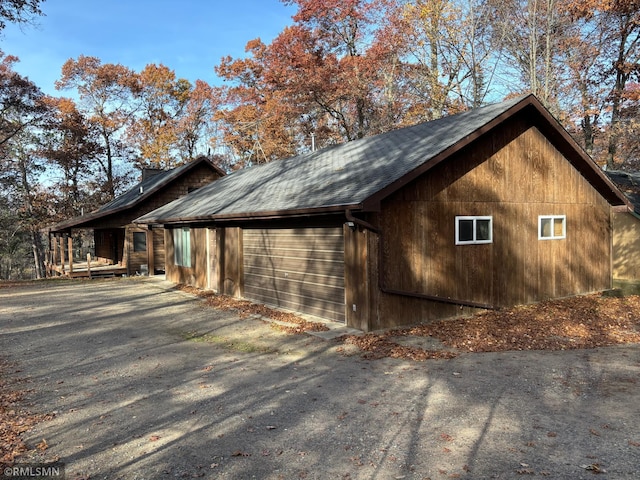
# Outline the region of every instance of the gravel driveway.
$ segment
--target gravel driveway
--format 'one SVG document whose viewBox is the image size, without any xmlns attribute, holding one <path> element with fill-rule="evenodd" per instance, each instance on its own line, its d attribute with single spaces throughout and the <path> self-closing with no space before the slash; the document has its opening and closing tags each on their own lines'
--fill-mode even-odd
<svg viewBox="0 0 640 480">
<path fill-rule="evenodd" d="M 464 353 L 454 359 L 419 362 L 389 359 L 368 361 L 355 354 L 346 357 L 339 344 L 308 335 L 287 335 L 256 319 L 240 319 L 235 312 L 212 310 L 196 297 L 171 289 L 168 283 L 155 279 L 115 279 L 111 280 L 47 282 L 0 289 L 0 354 L 18 365 L 19 376 L 28 378 L 30 410 L 57 415 L 29 432 L 26 439 L 32 447 L 44 439 L 48 445 L 40 460 L 59 459 L 66 464 L 67 479 L 154 479 L 187 478 L 228 479 L 376 479 L 519 478 L 523 477 L 633 479 L 640 477 L 640 345 L 559 352 Z"/>
</svg>

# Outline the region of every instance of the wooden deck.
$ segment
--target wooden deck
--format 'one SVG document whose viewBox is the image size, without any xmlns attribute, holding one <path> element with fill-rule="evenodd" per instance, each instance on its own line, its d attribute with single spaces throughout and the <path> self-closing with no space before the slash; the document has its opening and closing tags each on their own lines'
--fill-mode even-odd
<svg viewBox="0 0 640 480">
<path fill-rule="evenodd" d="M 127 268 L 120 265 L 106 264 L 93 261 L 89 266 L 88 262 L 74 262 L 71 269 L 68 262 L 63 265 L 51 265 L 52 273 L 56 275 L 66 276 L 72 278 L 91 278 L 96 277 L 119 276 L 125 275 L 127 272 Z"/>
</svg>

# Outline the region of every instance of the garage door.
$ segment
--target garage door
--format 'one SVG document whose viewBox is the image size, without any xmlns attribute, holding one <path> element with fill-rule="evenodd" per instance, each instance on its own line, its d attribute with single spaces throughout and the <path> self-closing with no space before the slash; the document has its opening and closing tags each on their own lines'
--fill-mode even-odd
<svg viewBox="0 0 640 480">
<path fill-rule="evenodd" d="M 243 231 L 244 265 L 244 296 L 249 299 L 344 323 L 345 319 L 344 274 L 344 241 L 342 227 L 332 228 L 260 229 Z"/>
</svg>

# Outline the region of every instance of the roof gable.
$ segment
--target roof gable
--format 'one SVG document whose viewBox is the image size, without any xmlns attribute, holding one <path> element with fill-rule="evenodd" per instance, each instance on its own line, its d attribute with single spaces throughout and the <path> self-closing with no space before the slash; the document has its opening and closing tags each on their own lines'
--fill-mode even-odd
<svg viewBox="0 0 640 480">
<path fill-rule="evenodd" d="M 160 172 L 145 179 L 111 201 L 103 205 L 93 212 L 61 222 L 50 228 L 52 232 L 62 231 L 71 228 L 82 228 L 82 226 L 94 221 L 100 219 L 132 209 L 140 204 L 173 182 L 179 179 L 200 165 L 204 164 L 208 165 L 222 177 L 226 173 L 215 165 L 206 157 L 200 157 L 190 162 L 170 170 Z"/>
<path fill-rule="evenodd" d="M 136 220 L 142 223 L 180 223 L 194 221 L 254 218 L 353 209 L 375 209 L 380 200 L 384 198 L 510 117 L 523 112 L 535 116 L 544 134 L 551 139 L 591 183 L 614 205 L 626 202 L 622 195 L 533 96 L 529 95 L 432 121 L 353 141 L 318 151 L 238 171 L 187 196 L 170 203 Z"/>
</svg>

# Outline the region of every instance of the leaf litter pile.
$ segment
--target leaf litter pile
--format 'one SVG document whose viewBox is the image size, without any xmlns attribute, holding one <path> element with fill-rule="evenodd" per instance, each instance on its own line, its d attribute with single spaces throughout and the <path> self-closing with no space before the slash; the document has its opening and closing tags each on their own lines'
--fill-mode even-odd
<svg viewBox="0 0 640 480">
<path fill-rule="evenodd" d="M 8 374 L 17 373 L 8 362 L 0 358 L 0 468 L 11 465 L 17 457 L 27 454 L 30 450 L 23 440 L 22 435 L 38 423 L 53 418 L 53 414 L 48 415 L 42 414 L 35 414 L 24 410 L 21 406 L 28 391 L 18 388 L 22 381 L 14 379 L 8 380 Z M 44 438 L 34 449 L 41 451 L 48 447 Z"/>
<path fill-rule="evenodd" d="M 372 359 L 387 357 L 420 360 L 431 358 L 453 358 L 457 352 L 489 352 L 535 350 L 562 350 L 599 347 L 631 343 L 640 343 L 640 296 L 614 297 L 598 294 L 593 294 L 557 300 L 551 300 L 535 304 L 480 313 L 471 317 L 433 321 L 428 324 L 360 336 L 353 335 L 341 337 L 345 343 L 355 345 L 364 352 L 364 357 Z M 437 339 L 445 348 L 428 350 L 402 344 L 401 337 L 431 337 Z"/>
<path fill-rule="evenodd" d="M 421 361 L 433 358 L 453 358 L 460 352 L 489 352 L 535 350 L 562 350 L 599 347 L 631 343 L 640 343 L 640 296 L 634 295 L 619 297 L 599 293 L 547 301 L 505 309 L 482 312 L 471 317 L 440 320 L 417 326 L 361 335 L 345 335 L 337 339 L 344 344 L 357 347 L 366 359 L 401 358 Z M 306 320 L 293 313 L 179 284 L 180 290 L 202 297 L 210 307 L 223 310 L 236 310 L 243 319 L 253 316 L 284 322 L 292 326 L 272 324 L 273 327 L 294 334 L 327 330 L 324 324 Z M 428 348 L 409 345 L 401 339 L 410 337 L 437 339 L 438 345 Z M 346 353 L 346 348 L 339 348 L 339 352 Z"/>
<path fill-rule="evenodd" d="M 283 331 L 287 333 L 298 334 L 313 331 L 324 331 L 329 330 L 324 324 L 306 320 L 294 313 L 272 308 L 245 300 L 240 300 L 227 295 L 217 294 L 211 291 L 180 284 L 176 286 L 177 289 L 203 298 L 208 306 L 220 310 L 236 310 L 241 318 L 257 317 L 282 322 L 281 324 L 271 323 L 272 327 Z"/>
</svg>

